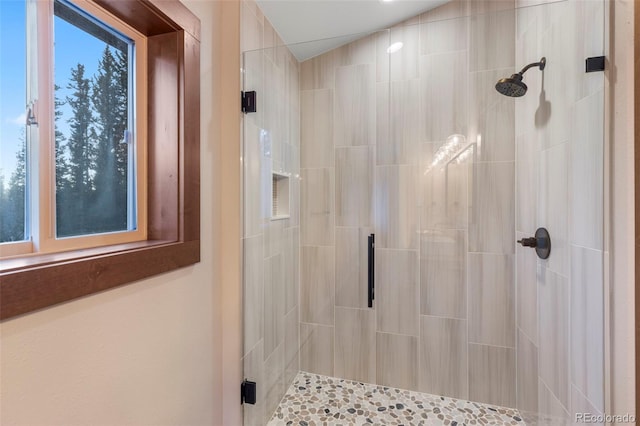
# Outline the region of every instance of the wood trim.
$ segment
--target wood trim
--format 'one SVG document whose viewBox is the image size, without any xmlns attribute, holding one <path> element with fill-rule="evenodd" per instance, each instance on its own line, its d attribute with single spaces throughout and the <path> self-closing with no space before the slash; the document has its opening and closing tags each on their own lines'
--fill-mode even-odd
<svg viewBox="0 0 640 426">
<path fill-rule="evenodd" d="M 148 152 L 148 184 L 149 188 L 148 219 L 148 241 L 99 248 L 0 261 L 0 320 L 6 319 L 196 263 L 200 260 L 200 53 L 200 22 L 179 0 L 96 0 L 98 4 L 137 30 L 149 36 L 148 79 L 149 83 Z"/>
<path fill-rule="evenodd" d="M 32 267 L 2 276 L 2 284 L 0 288 L 0 298 L 2 298 L 2 319 L 8 318 L 95 293 L 134 281 L 193 264 L 199 261 L 199 241 L 171 243 L 157 247 L 136 249 L 102 256 L 53 263 L 42 267 Z"/>
<path fill-rule="evenodd" d="M 640 143 L 640 107 L 640 77 L 640 8 L 637 3 L 634 6 L 634 80 L 637 84 L 634 84 L 634 189 L 635 233 L 635 346 L 635 384 L 636 412 L 640 406 Z"/>
<path fill-rule="evenodd" d="M 142 33 L 147 36 L 151 36 L 173 32 L 179 30 L 183 30 L 192 35 L 196 40 L 200 41 L 200 21 L 189 9 L 177 0 L 139 0 L 135 1 L 117 0 L 95 0 L 95 2 Z"/>
</svg>

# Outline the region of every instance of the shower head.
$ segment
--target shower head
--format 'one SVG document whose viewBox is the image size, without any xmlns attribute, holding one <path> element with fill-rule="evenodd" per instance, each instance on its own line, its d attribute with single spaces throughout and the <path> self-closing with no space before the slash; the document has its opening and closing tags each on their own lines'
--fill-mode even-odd
<svg viewBox="0 0 640 426">
<path fill-rule="evenodd" d="M 546 58 L 544 57 L 539 61 L 541 62 L 532 63 L 526 66 L 518 73 L 514 74 L 508 78 L 502 78 L 496 83 L 495 87 L 498 92 L 509 97 L 521 97 L 526 93 L 527 87 L 522 80 L 523 78 L 523 74 L 529 69 L 533 67 L 538 66 L 541 71 L 546 67 Z"/>
<path fill-rule="evenodd" d="M 527 90 L 527 86 L 522 81 L 522 75 L 518 73 L 519 74 L 514 74 L 508 78 L 503 78 L 498 81 L 495 86 L 496 90 L 500 93 L 506 96 L 511 97 L 520 97 L 524 95 Z"/>
</svg>

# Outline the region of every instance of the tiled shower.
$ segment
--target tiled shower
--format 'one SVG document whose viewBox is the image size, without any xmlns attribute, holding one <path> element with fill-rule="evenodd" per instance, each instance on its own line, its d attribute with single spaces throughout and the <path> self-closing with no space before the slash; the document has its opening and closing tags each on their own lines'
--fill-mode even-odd
<svg viewBox="0 0 640 426">
<path fill-rule="evenodd" d="M 257 112 L 243 115 L 243 206 L 244 356 L 245 378 L 258 382 L 258 403 L 245 406 L 245 425 L 265 425 L 297 372 L 301 371 L 519 409 L 527 420 L 539 415 L 555 418 L 551 424 L 567 423 L 576 412 L 604 412 L 604 299 L 603 264 L 607 254 L 604 244 L 604 73 L 584 73 L 584 59 L 604 55 L 604 0 L 533 1 L 452 1 L 389 29 L 369 35 L 308 60 L 299 63 L 253 1 L 242 1 L 242 38 L 244 91 L 257 91 Z M 548 64 L 544 71 L 529 70 L 524 79 L 529 88 L 524 98 L 503 97 L 494 88 L 496 81 L 545 56 Z M 533 235 L 539 226 L 550 230 L 553 255 L 547 260 L 538 259 L 534 251 L 515 242 Z M 367 306 L 368 266 L 367 236 L 375 234 L 375 298 L 372 309 Z M 287 215 L 274 215 L 273 172 L 287 180 Z M 402 49 L 388 52 L 390 45 L 402 41 Z"/>
</svg>

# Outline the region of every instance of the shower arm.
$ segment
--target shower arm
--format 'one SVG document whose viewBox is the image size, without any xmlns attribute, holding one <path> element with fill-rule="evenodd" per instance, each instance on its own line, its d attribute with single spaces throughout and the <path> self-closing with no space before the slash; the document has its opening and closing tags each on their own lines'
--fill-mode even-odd
<svg viewBox="0 0 640 426">
<path fill-rule="evenodd" d="M 518 74 L 522 75 L 531 68 L 534 67 L 538 66 L 540 70 L 544 70 L 544 69 L 546 65 L 546 59 L 544 56 L 539 62 L 531 63 L 525 66 Z"/>
</svg>

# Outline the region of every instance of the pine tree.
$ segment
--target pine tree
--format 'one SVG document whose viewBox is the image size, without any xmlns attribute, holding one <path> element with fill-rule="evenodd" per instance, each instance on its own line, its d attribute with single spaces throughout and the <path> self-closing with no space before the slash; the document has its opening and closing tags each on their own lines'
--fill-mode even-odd
<svg viewBox="0 0 640 426">
<path fill-rule="evenodd" d="M 92 90 L 92 100 L 96 114 L 96 120 L 98 136 L 95 182 L 96 195 L 92 210 L 103 226 L 102 232 L 127 229 L 127 145 L 123 143 L 124 133 L 127 126 L 127 93 L 128 89 L 127 62 L 126 54 L 118 51 L 114 55 L 108 45 L 103 52 L 102 58 L 99 63 L 97 74 L 93 79 Z"/>
<path fill-rule="evenodd" d="M 10 178 L 7 189 L 4 188 L 4 182 L 0 182 L 2 186 L 2 215 L 0 218 L 0 242 L 17 241 L 22 241 L 25 237 L 25 198 L 26 168 L 26 148 L 24 132 L 23 130 L 20 136 L 21 148 L 16 154 L 16 166 Z"/>
<path fill-rule="evenodd" d="M 61 219 L 66 213 L 65 208 L 68 196 L 68 190 L 70 185 L 69 178 L 69 168 L 66 141 L 64 134 L 59 130 L 59 121 L 63 116 L 62 106 L 66 103 L 57 96 L 57 92 L 61 89 L 58 85 L 55 85 L 54 112 L 55 134 L 55 154 L 56 208 L 56 217 Z"/>
<path fill-rule="evenodd" d="M 70 128 L 70 133 L 66 144 L 69 156 L 68 167 L 69 188 L 65 195 L 64 207 L 57 219 L 57 236 L 64 236 L 85 234 L 94 232 L 95 226 L 100 224 L 91 223 L 88 210 L 93 200 L 93 177 L 95 161 L 95 142 L 97 138 L 96 132 L 93 126 L 94 118 L 91 108 L 90 89 L 90 80 L 85 77 L 85 66 L 79 63 L 75 68 L 71 70 L 71 76 L 67 88 L 73 90 L 72 95 L 65 98 L 71 109 L 72 116 L 68 121 Z"/>
</svg>

